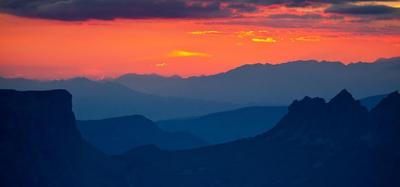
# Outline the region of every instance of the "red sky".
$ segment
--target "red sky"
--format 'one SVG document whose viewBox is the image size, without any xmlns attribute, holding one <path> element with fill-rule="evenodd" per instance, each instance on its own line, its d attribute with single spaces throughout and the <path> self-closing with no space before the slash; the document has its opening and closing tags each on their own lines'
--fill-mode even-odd
<svg viewBox="0 0 400 187">
<path fill-rule="evenodd" d="M 196 18 L 118 18 L 104 20 L 98 19 L 64 20 L 27 16 L 17 16 L 6 13 L 0 13 L 0 76 L 44 79 L 65 78 L 77 76 L 86 76 L 94 78 L 116 76 L 126 73 L 155 73 L 165 75 L 175 75 L 188 76 L 218 73 L 244 64 L 261 63 L 280 63 L 289 61 L 310 59 L 349 62 L 372 61 L 382 57 L 400 56 L 400 17 L 380 19 L 374 14 L 364 16 L 333 13 L 326 12 L 327 5 L 312 7 L 289 7 L 281 5 L 273 5 L 265 6 L 257 5 L 258 11 L 242 14 L 236 17 Z M 385 6 L 398 9 L 398 2 L 387 2 Z"/>
</svg>

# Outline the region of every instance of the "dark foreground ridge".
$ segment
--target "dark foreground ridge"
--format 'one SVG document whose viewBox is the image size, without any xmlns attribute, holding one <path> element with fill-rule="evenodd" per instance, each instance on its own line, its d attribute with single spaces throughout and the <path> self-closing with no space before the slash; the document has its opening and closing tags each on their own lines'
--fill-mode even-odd
<svg viewBox="0 0 400 187">
<path fill-rule="evenodd" d="M 122 181 L 118 179 L 116 172 L 117 164 L 100 152 L 96 150 L 90 145 L 83 141 L 75 125 L 75 119 L 72 111 L 71 94 L 64 90 L 40 91 L 30 91 L 22 92 L 11 90 L 0 90 L 0 148 L 1 152 L 0 157 L 0 186 L 8 186 L 12 187 L 17 186 L 45 187 L 96 186 L 120 186 Z"/>
<path fill-rule="evenodd" d="M 374 187 L 395 187 L 400 186 L 400 106 L 400 94 L 396 92 L 387 95 L 376 107 L 369 111 L 344 90 L 329 102 L 325 102 L 324 99 L 307 97 L 290 105 L 288 112 L 276 126 L 269 131 L 255 137 L 218 145 L 183 151 L 165 151 L 153 146 L 146 146 L 133 149 L 119 156 L 109 157 L 98 151 L 84 141 L 75 126 L 74 117 L 71 108 L 71 96 L 66 91 L 20 92 L 9 90 L 0 90 L 1 131 L 0 142 L 2 153 L 0 157 L 1 186 L 195 186 L 226 186 L 319 187 L 323 186 L 332 187 L 342 186 L 347 187 L 361 186 Z"/>
</svg>

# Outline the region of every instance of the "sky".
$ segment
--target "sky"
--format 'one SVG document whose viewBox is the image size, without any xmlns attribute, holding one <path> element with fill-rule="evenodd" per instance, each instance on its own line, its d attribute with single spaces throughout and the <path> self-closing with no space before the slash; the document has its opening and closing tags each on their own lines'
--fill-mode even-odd
<svg viewBox="0 0 400 187">
<path fill-rule="evenodd" d="M 20 77 L 40 79 L 56 79 L 83 76 L 98 79 L 117 76 L 127 73 L 191 76 L 215 74 L 246 64 L 263 63 L 277 64 L 289 61 L 315 59 L 348 63 L 362 61 L 370 62 L 380 58 L 400 56 L 400 1 L 317 0 L 99 0 L 0 0 L 0 77 Z"/>
</svg>

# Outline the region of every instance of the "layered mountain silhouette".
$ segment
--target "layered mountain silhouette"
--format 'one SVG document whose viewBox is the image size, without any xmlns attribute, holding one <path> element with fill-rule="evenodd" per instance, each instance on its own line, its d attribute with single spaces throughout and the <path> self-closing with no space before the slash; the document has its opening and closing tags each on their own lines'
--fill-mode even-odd
<svg viewBox="0 0 400 187">
<path fill-rule="evenodd" d="M 64 90 L 19 92 L 12 90 L 0 90 L 0 148 L 1 152 L 0 157 L 0 186 L 17 187 L 15 186 L 48 187 L 95 186 L 126 186 L 119 174 L 119 164 L 113 161 L 108 157 L 84 141 L 75 125 L 75 119 L 72 110 L 71 95 Z"/>
<path fill-rule="evenodd" d="M 256 106 L 252 107 L 246 107 L 228 111 L 213 113 L 201 116 L 186 118 L 175 119 L 159 121 L 157 123 L 158 126 L 163 129 L 172 132 L 187 132 L 195 135 L 205 140 L 211 144 L 216 144 L 236 140 L 243 138 L 250 137 L 263 133 L 275 126 L 278 121 L 287 113 L 287 107 L 277 106 L 273 107 L 269 106 Z M 360 104 L 370 110 L 376 106 L 386 95 L 378 95 L 376 96 L 372 96 L 365 98 L 359 100 Z"/>
<path fill-rule="evenodd" d="M 177 76 L 169 77 L 164 77 L 156 75 L 149 75 L 127 74 L 113 80 L 128 87 L 141 92 L 166 96 L 171 96 L 201 99 L 240 104 L 270 105 L 287 105 L 296 98 L 300 98 L 306 95 L 311 96 L 318 96 L 324 98 L 332 98 L 339 89 L 346 88 L 352 92 L 356 98 L 362 98 L 392 92 L 390 91 L 400 89 L 400 58 L 380 59 L 372 63 L 359 62 L 346 65 L 339 62 L 313 61 L 297 61 L 274 65 L 270 64 L 259 64 L 245 65 L 229 71 L 215 75 L 183 78 Z"/>
<path fill-rule="evenodd" d="M 131 115 L 133 116 L 128 116 L 104 119 L 100 120 L 93 120 L 77 121 L 77 124 L 80 131 L 85 139 L 103 151 L 109 154 L 119 154 L 135 147 L 152 144 L 163 149 L 184 149 L 203 146 L 206 145 L 206 142 L 188 133 L 180 132 L 175 132 L 171 133 L 161 129 L 150 120 L 140 115 Z"/>
<path fill-rule="evenodd" d="M 38 90 L 61 89 L 67 89 L 73 96 L 74 110 L 77 118 L 82 120 L 95 119 L 100 119 L 126 115 L 139 114 L 147 116 L 151 119 L 156 120 L 175 118 L 182 117 L 187 117 L 236 108 L 236 105 L 224 103 L 182 98 L 170 97 L 162 97 L 154 95 L 141 93 L 130 89 L 121 85 L 109 82 L 103 82 L 95 81 L 84 78 L 78 78 L 66 80 L 48 81 L 39 81 L 24 79 L 10 79 L 0 78 L 0 88 L 6 89 L 27 90 Z"/>
<path fill-rule="evenodd" d="M 0 90 L 1 131 L 0 142 L 2 154 L 0 154 L 1 186 L 195 186 L 227 186 L 318 187 L 322 186 L 333 187 L 341 186 L 348 187 L 360 186 L 373 187 L 400 187 L 400 153 L 399 149 L 400 139 L 400 94 L 396 92 L 386 95 L 370 112 L 345 89 L 328 102 L 321 98 L 306 97 L 291 104 L 286 115 L 270 130 L 257 136 L 227 143 L 194 149 L 174 151 L 166 151 L 152 145 L 135 148 L 117 156 L 110 157 L 100 152 L 84 141 L 74 123 L 70 94 L 64 90 L 24 92 L 9 90 Z"/>
<path fill-rule="evenodd" d="M 169 152 L 150 146 L 132 150 L 118 157 L 129 165 L 125 173 L 132 179 L 141 179 L 134 183 L 138 186 L 269 186 L 277 187 L 298 186 L 310 187 L 331 186 L 366 186 L 370 187 L 387 186 L 394 187 L 400 185 L 400 156 L 399 152 L 400 114 L 400 94 L 396 92 L 388 95 L 373 109 L 369 111 L 344 90 L 327 103 L 324 99 L 306 97 L 302 100 L 293 102 L 289 107 L 288 112 L 278 124 L 269 131 L 258 136 L 229 143 L 192 150 Z M 159 176 L 156 181 L 151 176 Z"/>
<path fill-rule="evenodd" d="M 257 135 L 270 129 L 287 113 L 287 107 L 276 107 L 258 106 L 256 107 L 247 107 L 234 110 L 214 113 L 202 116 L 180 119 L 175 119 L 162 121 L 158 121 L 157 124 L 160 128 L 173 132 L 189 132 L 203 139 L 212 144 L 222 143 L 248 137 L 251 137 Z"/>
<path fill-rule="evenodd" d="M 361 98 L 388 93 L 393 90 L 399 90 L 400 74 L 400 58 L 379 59 L 373 63 L 356 63 L 345 65 L 339 62 L 298 61 L 275 65 L 269 64 L 261 64 L 245 65 L 226 72 L 208 76 L 182 78 L 177 76 L 169 77 L 154 75 L 147 75 L 127 74 L 115 79 L 97 81 L 84 78 L 77 78 L 65 80 L 45 81 L 40 81 L 17 78 L 13 79 L 0 78 L 0 89 L 33 90 L 65 89 L 73 94 L 74 111 L 78 119 L 101 119 L 125 115 L 140 114 L 156 121 L 197 116 L 249 106 L 287 106 L 292 100 L 306 96 L 318 96 L 326 99 L 332 98 L 337 91 L 343 88 L 347 88 L 352 91 L 356 98 Z"/>
</svg>

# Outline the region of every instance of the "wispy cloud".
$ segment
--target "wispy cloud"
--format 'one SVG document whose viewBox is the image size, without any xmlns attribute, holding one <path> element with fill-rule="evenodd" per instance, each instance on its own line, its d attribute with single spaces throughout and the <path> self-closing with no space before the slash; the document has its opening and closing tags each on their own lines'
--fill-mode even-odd
<svg viewBox="0 0 400 187">
<path fill-rule="evenodd" d="M 160 68 L 162 68 L 166 66 L 168 64 L 166 63 L 159 63 L 155 64 L 155 67 Z"/>
<path fill-rule="evenodd" d="M 240 38 L 246 38 L 244 37 L 254 36 L 255 35 L 255 31 L 239 31 L 238 33 L 237 31 L 237 36 Z"/>
<path fill-rule="evenodd" d="M 267 37 L 265 38 L 254 38 L 250 39 L 254 42 L 259 43 L 275 43 L 278 41 L 271 37 Z"/>
<path fill-rule="evenodd" d="M 171 51 L 168 56 L 173 57 L 210 57 L 211 55 L 207 53 L 201 52 L 197 52 L 181 50 L 173 50 L 175 51 Z"/>
<path fill-rule="evenodd" d="M 301 36 L 294 39 L 296 41 L 313 42 L 316 42 L 320 41 L 320 37 L 316 36 Z"/>
<path fill-rule="evenodd" d="M 221 32 L 219 31 L 212 30 L 208 30 L 206 31 L 195 31 L 189 32 L 190 34 L 195 35 L 204 35 L 217 34 L 221 34 Z"/>
</svg>

